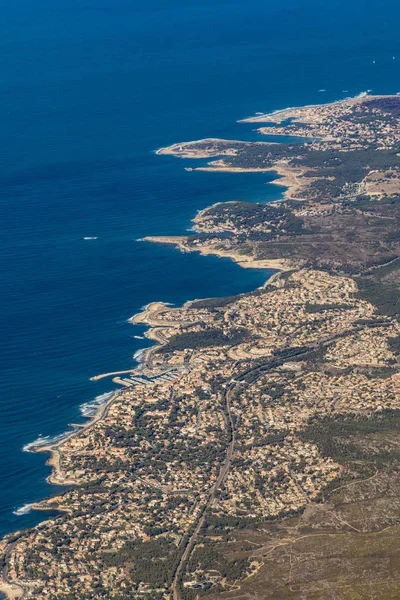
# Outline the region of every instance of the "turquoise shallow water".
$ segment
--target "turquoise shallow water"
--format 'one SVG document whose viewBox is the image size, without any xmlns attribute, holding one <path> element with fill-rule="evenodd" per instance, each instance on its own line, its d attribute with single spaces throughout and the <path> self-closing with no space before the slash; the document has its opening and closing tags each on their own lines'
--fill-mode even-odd
<svg viewBox="0 0 400 600">
<path fill-rule="evenodd" d="M 399 9 L 395 3 L 337 2 L 324 6 L 315 1 L 288 1 L 282 7 L 267 1 L 153 1 L 144 4 L 125 0 L 44 0 L 39 4 L 17 0 L 2 7 L 0 27 L 0 159 L 1 274 L 2 278 L 1 311 L 0 480 L 4 492 L 0 497 L 0 534 L 36 523 L 41 515 L 18 509 L 54 491 L 45 481 L 49 471 L 42 455 L 22 452 L 22 448 L 39 437 L 62 434 L 70 423 L 82 420 L 82 405 L 111 390 L 110 383 L 88 381 L 92 374 L 131 367 L 134 353 L 147 343 L 133 337 L 144 332 L 127 324 L 127 319 L 149 301 L 162 300 L 179 304 L 190 298 L 229 294 L 249 290 L 261 284 L 270 273 L 241 269 L 229 260 L 183 254 L 174 249 L 135 241 L 145 235 L 185 233 L 196 211 L 217 201 L 237 199 L 268 201 L 279 197 L 279 187 L 268 185 L 269 175 L 188 173 L 182 160 L 154 155 L 155 148 L 175 142 L 209 136 L 255 139 L 250 126 L 236 124 L 236 120 L 259 111 L 268 111 L 290 105 L 325 102 L 370 89 L 380 94 L 400 91 Z"/>
</svg>

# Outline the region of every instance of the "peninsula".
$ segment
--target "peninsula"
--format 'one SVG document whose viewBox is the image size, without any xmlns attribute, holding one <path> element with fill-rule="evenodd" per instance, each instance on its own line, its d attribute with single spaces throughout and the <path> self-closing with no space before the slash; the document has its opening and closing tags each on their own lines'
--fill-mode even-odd
<svg viewBox="0 0 400 600">
<path fill-rule="evenodd" d="M 151 242 L 172 244 L 186 251 L 230 257 L 243 267 L 277 269 L 276 274 L 254 292 L 222 298 L 196 300 L 176 309 L 157 301 L 131 320 L 148 326 L 155 345 L 145 353 L 140 369 L 109 373 L 121 387 L 89 424 L 44 451 L 51 452 L 52 481 L 70 486 L 37 506 L 60 514 L 31 529 L 6 536 L 1 543 L 2 565 L 0 589 L 10 598 L 49 600 L 148 600 L 243 599 L 282 600 L 393 600 L 398 597 L 400 542 L 400 300 L 400 96 L 364 96 L 331 104 L 295 108 L 250 118 L 262 134 L 282 136 L 282 144 L 209 138 L 159 149 L 158 154 L 211 161 L 197 168 L 210 171 L 277 172 L 277 184 L 286 188 L 281 201 L 263 204 L 234 201 L 215 205 L 200 212 L 194 220 L 195 230 L 191 235 L 144 238 Z"/>
</svg>

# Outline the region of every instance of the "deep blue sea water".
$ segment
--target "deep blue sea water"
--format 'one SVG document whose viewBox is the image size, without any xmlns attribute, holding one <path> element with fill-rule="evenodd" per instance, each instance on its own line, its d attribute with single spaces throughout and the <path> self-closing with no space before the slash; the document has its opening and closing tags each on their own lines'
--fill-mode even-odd
<svg viewBox="0 0 400 600">
<path fill-rule="evenodd" d="M 41 514 L 14 515 L 16 509 L 56 491 L 44 481 L 49 472 L 43 455 L 22 452 L 23 447 L 39 437 L 61 434 L 71 422 L 82 421 L 81 405 L 114 388 L 110 382 L 89 382 L 93 374 L 132 367 L 134 353 L 147 343 L 133 337 L 144 332 L 127 324 L 127 319 L 149 301 L 162 300 L 179 304 L 190 298 L 230 294 L 250 290 L 261 284 L 270 273 L 241 269 L 229 260 L 183 254 L 174 249 L 135 241 L 146 234 L 184 234 L 197 210 L 218 201 L 237 199 L 267 201 L 279 197 L 279 187 L 268 185 L 270 175 L 187 173 L 180 158 L 155 156 L 154 149 L 175 142 L 209 136 L 254 139 L 250 126 L 236 124 L 236 120 L 259 111 L 268 111 L 292 105 L 331 101 L 369 89 L 381 94 L 400 91 L 400 39 L 398 35 L 400 10 L 397 2 L 344 1 L 288 0 L 281 4 L 267 0 L 147 0 L 42 0 L 36 3 L 26 0 L 0 1 L 0 123 L 1 313 L 0 534 L 37 523 Z"/>
</svg>

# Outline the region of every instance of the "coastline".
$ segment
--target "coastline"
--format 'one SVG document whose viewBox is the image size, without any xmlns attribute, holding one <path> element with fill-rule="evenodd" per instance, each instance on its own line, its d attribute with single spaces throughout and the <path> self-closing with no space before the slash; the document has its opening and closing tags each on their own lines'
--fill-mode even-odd
<svg viewBox="0 0 400 600">
<path fill-rule="evenodd" d="M 70 432 L 65 433 L 61 439 L 55 443 L 45 444 L 33 448 L 29 452 L 38 453 L 47 453 L 51 456 L 46 460 L 46 464 L 52 468 L 52 472 L 46 479 L 48 483 L 53 485 L 68 486 L 77 484 L 76 480 L 69 480 L 64 476 L 62 468 L 62 449 L 66 442 L 80 435 L 92 427 L 106 416 L 108 411 L 113 404 L 124 390 L 120 388 L 113 390 L 111 397 L 105 402 L 95 408 L 95 412 L 85 423 L 77 425 L 75 429 Z M 142 323 L 149 324 L 150 329 L 145 332 L 145 337 L 155 342 L 155 345 L 141 350 L 141 356 L 137 366 L 127 370 L 103 374 L 91 377 L 92 382 L 103 378 L 126 373 L 140 373 L 143 369 L 151 365 L 151 355 L 156 350 L 165 342 L 157 336 L 157 331 L 152 329 L 152 325 L 151 316 L 160 309 L 167 310 L 171 308 L 168 303 L 158 302 L 153 302 L 143 307 L 142 311 L 132 316 L 128 320 L 131 324 Z M 31 510 L 45 511 L 49 508 L 46 503 L 53 497 L 49 497 L 30 505 Z M 120 381 L 112 380 L 120 386 Z M 154 321 L 154 328 L 158 327 Z M 175 325 L 172 321 L 171 326 Z"/>
<path fill-rule="evenodd" d="M 65 443 L 73 438 L 77 437 L 103 419 L 111 406 L 124 390 L 120 388 L 113 391 L 111 397 L 104 403 L 96 407 L 94 415 L 87 417 L 87 422 L 75 426 L 73 430 L 62 435 L 61 439 L 54 443 L 45 444 L 34 447 L 29 451 L 35 453 L 46 453 L 50 455 L 45 464 L 50 466 L 52 470 L 50 474 L 46 479 L 50 485 L 69 486 L 77 485 L 77 481 L 68 479 L 64 476 L 62 468 L 62 450 Z M 138 324 L 148 324 L 149 328 L 144 334 L 146 338 L 156 342 L 152 347 L 142 349 L 138 366 L 122 371 L 100 374 L 89 378 L 94 381 L 115 375 L 113 382 L 120 386 L 117 375 L 128 373 L 132 374 L 139 373 L 145 368 L 151 368 L 151 355 L 167 342 L 161 332 L 162 328 L 156 319 L 157 313 L 161 310 L 165 311 L 171 308 L 168 303 L 158 301 L 148 303 L 140 312 L 135 314 L 127 320 L 133 325 Z M 261 287 L 264 287 L 276 279 L 282 272 L 292 270 L 294 266 L 286 261 L 277 259 L 263 260 L 256 260 L 250 256 L 246 256 L 210 249 L 201 249 L 199 253 L 203 255 L 212 255 L 222 258 L 228 258 L 237 263 L 240 267 L 265 270 L 270 269 L 277 270 L 264 283 Z M 142 240 L 152 243 L 172 244 L 186 252 L 195 251 L 184 244 L 185 236 L 168 236 L 164 237 L 152 236 L 147 236 Z M 48 502 L 52 497 L 30 504 L 30 510 L 43 511 L 49 510 Z M 187 300 L 182 306 L 189 306 L 197 300 Z M 176 323 L 172 321 L 164 325 L 170 327 L 176 327 Z M 194 224 L 203 211 L 199 211 L 193 220 Z M 13 590 L 13 586 L 6 584 L 7 589 Z M 19 598 L 19 595 L 6 597 L 8 598 Z"/>
<path fill-rule="evenodd" d="M 283 109 L 278 109 L 268 113 L 259 114 L 241 119 L 236 122 L 241 123 L 260 123 L 264 122 L 265 117 L 272 117 L 273 120 L 268 119 L 268 122 L 275 122 L 279 123 L 286 118 L 286 114 L 299 109 L 309 109 L 323 107 L 327 107 L 333 105 L 346 103 L 350 105 L 358 104 L 373 99 L 390 98 L 399 94 L 386 94 L 377 95 L 368 93 L 372 90 L 362 91 L 357 96 L 351 96 L 325 103 L 311 104 L 300 106 L 287 107 Z M 285 117 L 280 120 L 279 117 L 281 114 Z"/>
<path fill-rule="evenodd" d="M 212 255 L 221 258 L 229 258 L 243 268 L 260 269 L 270 269 L 282 271 L 292 270 L 294 266 L 291 262 L 284 259 L 262 259 L 258 260 L 251 256 L 242 255 L 238 253 L 221 250 L 212 247 L 192 248 L 185 243 L 188 238 L 185 236 L 146 236 L 143 240 L 148 242 L 165 244 L 169 245 L 173 245 L 184 252 L 197 252 L 204 256 Z"/>
<path fill-rule="evenodd" d="M 69 480 L 64 476 L 62 468 L 62 449 L 66 442 L 82 434 L 104 418 L 112 405 L 119 397 L 125 388 L 118 388 L 112 392 L 111 397 L 105 402 L 97 407 L 94 414 L 88 418 L 87 423 L 80 424 L 73 430 L 69 433 L 66 433 L 60 440 L 53 444 L 44 444 L 32 449 L 31 452 L 38 453 L 49 453 L 50 457 L 46 460 L 46 464 L 52 468 L 52 472 L 46 479 L 49 484 L 64 486 L 70 486 L 78 484 L 75 480 Z M 152 346 L 141 350 L 141 354 L 138 366 L 128 370 L 98 375 L 91 378 L 91 380 L 96 381 L 102 378 L 125 373 L 140 373 L 145 367 L 151 367 L 151 356 L 165 341 L 157 335 L 157 330 L 158 324 L 152 320 L 153 314 L 161 309 L 166 310 L 171 309 L 168 303 L 158 302 L 153 302 L 143 307 L 142 311 L 132 316 L 128 320 L 132 325 L 142 323 L 147 324 L 151 327 L 145 334 L 146 338 L 150 339 L 156 343 Z M 48 510 L 47 502 L 53 497 L 49 497 L 35 503 L 30 506 L 32 510 L 40 510 L 44 511 Z M 176 326 L 176 323 L 171 322 L 169 326 Z M 113 379 L 114 382 L 120 385 L 122 383 Z"/>
<path fill-rule="evenodd" d="M 83 432 L 90 428 L 94 425 L 106 415 L 109 408 L 119 395 L 122 390 L 115 390 L 107 401 L 97 407 L 93 416 L 89 418 L 87 423 L 84 423 L 74 430 L 67 434 L 60 440 L 54 444 L 46 444 L 33 449 L 32 452 L 37 453 L 50 453 L 50 457 L 47 459 L 46 464 L 52 467 L 52 472 L 47 478 L 48 483 L 54 485 L 75 485 L 76 481 L 66 479 L 63 474 L 61 462 L 62 460 L 62 448 L 64 444 L 72 438 L 78 436 Z M 45 499 L 32 505 L 32 510 L 46 510 L 46 503 L 49 499 Z"/>
<path fill-rule="evenodd" d="M 159 148 L 155 152 L 156 155 L 171 155 L 178 156 L 182 158 L 191 158 L 202 159 L 210 157 L 211 149 L 217 145 L 220 146 L 226 146 L 226 149 L 218 151 L 218 155 L 226 155 L 228 156 L 236 154 L 234 150 L 232 150 L 232 145 L 239 144 L 243 144 L 243 141 L 235 139 L 204 138 L 202 139 L 189 141 L 184 143 L 180 142 L 164 147 Z M 280 144 L 277 142 L 261 141 L 250 142 L 255 145 L 264 146 L 275 146 Z M 195 148 L 200 144 L 207 146 L 203 151 Z"/>
<path fill-rule="evenodd" d="M 276 276 L 283 272 L 295 269 L 296 265 L 285 259 L 267 259 L 257 260 L 253 257 L 209 247 L 196 249 L 189 247 L 186 242 L 188 236 L 145 236 L 142 241 L 172 245 L 184 252 L 197 252 L 205 256 L 212 255 L 222 258 L 229 258 L 243 268 L 264 269 L 272 269 L 278 271 L 272 277 Z M 32 449 L 36 453 L 49 453 L 50 457 L 46 461 L 47 465 L 52 467 L 52 472 L 47 478 L 48 483 L 55 485 L 75 485 L 76 481 L 69 481 L 63 476 L 61 463 L 62 459 L 62 448 L 65 443 L 72 438 L 78 436 L 101 420 L 109 408 L 123 390 L 117 389 L 106 403 L 96 408 L 95 414 L 85 423 L 68 433 L 54 444 L 45 444 Z M 267 183 L 286 188 L 278 202 L 285 199 L 297 199 L 295 194 L 301 190 L 303 186 L 298 180 L 305 171 L 288 166 L 287 161 L 279 161 L 271 168 L 259 168 L 249 169 L 224 166 L 223 159 L 215 161 L 211 161 L 208 167 L 185 168 L 189 170 L 212 172 L 243 173 L 267 172 L 276 173 L 279 177 Z M 161 308 L 166 309 L 167 305 L 162 302 L 151 302 L 141 311 L 128 320 L 133 324 L 140 323 L 148 324 L 151 328 L 144 334 L 147 338 L 153 340 L 157 344 L 143 350 L 138 367 L 118 372 L 91 377 L 93 381 L 111 375 L 138 372 L 146 365 L 151 365 L 151 357 L 154 350 L 165 342 L 157 329 L 156 323 L 152 321 L 155 312 Z M 284 115 L 293 110 L 340 104 L 348 102 L 354 104 L 370 99 L 390 96 L 374 96 L 363 93 L 358 96 L 323 104 L 308 105 L 300 107 L 290 107 L 256 116 L 238 120 L 237 123 L 262 122 L 266 117 Z M 155 155 L 176 155 L 173 149 L 184 145 L 189 151 L 180 153 L 181 158 L 210 158 L 209 152 L 190 151 L 191 146 L 195 146 L 200 142 L 211 143 L 221 143 L 221 139 L 212 137 L 199 140 L 193 140 L 184 144 L 178 143 L 165 147 L 160 147 L 155 151 Z M 32 510 L 46 510 L 45 506 L 48 499 L 32 504 Z M 196 223 L 201 214 L 210 207 L 221 203 L 216 203 L 199 211 L 192 221 Z M 278 145 L 278 142 L 253 142 L 262 145 Z M 223 140 L 228 145 L 232 143 L 241 143 L 241 140 Z M 193 232 L 201 231 L 194 226 Z M 233 152 L 226 152 L 227 156 Z M 266 279 L 265 286 L 270 279 Z"/>
<path fill-rule="evenodd" d="M 178 248 L 183 252 L 198 252 L 203 255 L 212 255 L 222 258 L 229 258 L 243 268 L 268 269 L 277 270 L 265 282 L 262 288 L 277 280 L 284 271 L 298 271 L 298 265 L 294 260 L 282 258 L 258 259 L 251 255 L 247 255 L 234 250 L 219 248 L 218 234 L 225 231 L 222 225 L 220 229 L 210 229 L 216 236 L 217 240 L 212 243 L 207 240 L 199 247 L 188 243 L 190 236 L 145 236 L 143 242 L 170 244 Z M 93 376 L 91 380 L 95 381 L 104 377 L 118 376 L 126 373 L 139 374 L 146 368 L 152 369 L 152 357 L 160 348 L 168 342 L 168 337 L 162 333 L 166 330 L 179 330 L 184 322 L 167 318 L 158 319 L 158 314 L 175 310 L 166 303 L 160 301 L 150 303 L 142 307 L 142 311 L 132 316 L 128 321 L 132 324 L 144 324 L 150 327 L 145 333 L 145 337 L 155 342 L 153 346 L 140 350 L 140 363 L 136 368 Z M 112 405 L 125 390 L 118 389 L 102 404 L 98 406 L 86 424 L 80 425 L 56 442 L 39 446 L 32 451 L 51 453 L 46 463 L 53 469 L 46 481 L 56 485 L 77 485 L 78 481 L 66 478 L 62 468 L 63 448 L 68 441 L 86 431 L 104 418 Z M 262 169 L 231 168 L 222 166 L 223 160 L 216 163 L 209 163 L 210 167 L 201 167 L 195 170 L 238 172 L 276 172 L 281 178 L 268 183 L 287 188 L 282 193 L 282 199 L 290 199 L 299 200 L 298 195 L 314 178 L 308 177 L 301 181 L 306 170 L 292 167 L 285 161 L 278 161 L 272 168 Z M 27 593 L 22 584 L 18 588 L 18 579 L 16 584 L 9 584 L 6 579 L 0 588 L 10 598 L 17 598 Z M 206 228 L 202 230 L 200 225 L 202 217 L 206 211 L 220 203 L 217 203 L 198 212 L 193 221 L 193 231 L 199 233 L 207 232 Z M 52 497 L 32 505 L 32 510 L 48 510 Z M 186 301 L 183 307 L 190 307 L 196 300 Z M 117 384 L 124 385 L 123 381 L 117 377 L 112 380 Z M 240 354 L 241 358 L 249 358 L 248 353 Z M 56 510 L 64 510 L 63 505 Z M 280 203 L 281 198 L 274 203 Z"/>
<path fill-rule="evenodd" d="M 189 171 L 217 172 L 232 173 L 275 173 L 277 177 L 267 183 L 287 188 L 282 193 L 282 198 L 275 201 L 290 200 L 299 200 L 298 194 L 312 182 L 312 178 L 308 177 L 307 180 L 302 182 L 301 179 L 309 169 L 303 169 L 290 166 L 286 160 L 278 161 L 272 167 L 264 168 L 245 168 L 225 166 L 222 161 L 212 161 L 208 163 L 208 167 L 185 168 Z"/>
</svg>

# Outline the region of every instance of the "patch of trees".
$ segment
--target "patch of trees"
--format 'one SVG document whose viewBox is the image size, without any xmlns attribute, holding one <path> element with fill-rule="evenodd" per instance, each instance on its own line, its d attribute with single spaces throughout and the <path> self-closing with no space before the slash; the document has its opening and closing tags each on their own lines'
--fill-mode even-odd
<svg viewBox="0 0 400 600">
<path fill-rule="evenodd" d="M 365 318 L 367 319 L 357 319 L 354 323 L 354 325 L 368 326 L 370 328 L 386 326 L 390 326 L 390 322 L 386 319 L 382 318 L 378 319 L 369 319 Z"/>
<path fill-rule="evenodd" d="M 277 382 L 274 382 L 260 388 L 260 392 L 268 394 L 274 400 L 280 399 L 283 395 L 285 392 L 285 386 Z"/>
<path fill-rule="evenodd" d="M 305 305 L 305 309 L 307 313 L 320 313 L 327 310 L 345 310 L 351 308 L 349 305 L 345 304 L 333 303 L 335 304 L 314 304 L 308 303 Z"/>
<path fill-rule="evenodd" d="M 363 104 L 369 108 L 382 110 L 383 112 L 391 114 L 394 117 L 400 117 L 400 97 L 394 96 L 395 97 L 379 98 L 375 98 L 368 101 Z M 377 117 L 373 116 L 372 118 L 374 119 Z"/>
<path fill-rule="evenodd" d="M 231 304 L 244 298 L 254 297 L 258 297 L 264 294 L 270 293 L 273 289 L 263 288 L 257 288 L 256 290 L 246 293 L 224 297 L 210 298 L 202 300 L 197 300 L 191 303 L 191 307 L 197 309 L 215 309 L 222 308 Z"/>
<path fill-rule="evenodd" d="M 214 226 L 219 226 L 223 227 L 227 220 L 231 221 L 238 227 L 248 232 L 248 236 L 252 236 L 252 240 L 256 235 L 262 239 L 271 239 L 278 228 L 289 233 L 297 233 L 301 231 L 303 227 L 303 220 L 293 214 L 283 203 L 273 206 L 266 204 L 262 204 L 246 202 L 228 202 L 230 203 L 218 204 L 208 209 L 206 216 L 211 216 Z M 254 227 L 264 223 L 268 228 L 272 229 L 272 233 L 258 230 L 254 230 Z"/>
<path fill-rule="evenodd" d="M 210 298 L 202 300 L 198 300 L 191 303 L 191 308 L 200 309 L 212 309 L 221 308 L 226 306 L 241 299 L 244 295 L 235 295 L 231 296 L 217 298 Z"/>
<path fill-rule="evenodd" d="M 395 150 L 380 150 L 379 152 L 372 146 L 365 149 L 355 150 L 344 152 L 337 150 L 325 150 L 315 151 L 308 153 L 302 158 L 297 163 L 303 166 L 307 166 L 313 169 L 318 169 L 317 174 L 318 179 L 310 184 L 310 189 L 329 197 L 336 198 L 342 195 L 346 186 L 360 182 L 370 170 L 374 169 L 383 171 L 391 168 L 400 166 L 400 159 Z M 305 172 L 305 177 L 315 177 L 315 171 Z"/>
<path fill-rule="evenodd" d="M 230 581 L 241 579 L 245 574 L 249 566 L 249 562 L 247 558 L 240 558 L 228 559 L 215 549 L 210 543 L 202 547 L 197 547 L 188 562 L 187 566 L 187 570 L 190 574 L 197 570 L 206 571 L 216 571 L 224 578 Z"/>
<path fill-rule="evenodd" d="M 279 159 L 285 159 L 305 154 L 308 151 L 302 142 L 287 144 L 275 144 L 271 145 L 267 143 L 249 144 L 244 144 L 240 147 L 236 147 L 238 151 L 236 155 L 225 158 L 226 162 L 232 167 L 245 168 L 258 168 L 262 167 L 269 168 Z"/>
<path fill-rule="evenodd" d="M 194 349 L 217 346 L 235 346 L 247 340 L 251 333 L 245 329 L 233 329 L 226 335 L 222 329 L 214 328 L 210 328 L 201 331 L 180 333 L 174 336 L 169 340 L 167 344 L 160 348 L 159 352 L 172 352 L 187 349 Z"/>
<path fill-rule="evenodd" d="M 346 152 L 334 149 L 330 150 L 314 150 L 306 154 L 298 163 L 311 168 L 319 168 L 318 176 L 328 175 L 337 177 L 347 183 L 356 181 L 357 173 L 365 169 L 375 169 L 383 171 L 400 165 L 400 158 L 397 154 L 397 150 L 380 150 L 378 153 L 374 147 L 370 147 L 363 149 L 359 149 Z M 311 172 L 309 176 L 315 176 L 315 173 Z"/>
<path fill-rule="evenodd" d="M 398 369 L 388 366 L 384 366 L 382 367 L 371 367 L 363 370 L 363 374 L 367 377 L 371 379 L 385 379 L 390 377 L 396 373 Z"/>
<path fill-rule="evenodd" d="M 381 281 L 375 278 L 361 277 L 357 279 L 358 289 L 357 296 L 373 304 L 377 307 L 379 313 L 384 314 L 391 317 L 395 317 L 399 318 L 400 314 L 400 300 L 399 285 L 393 282 Z"/>
<path fill-rule="evenodd" d="M 108 567 L 125 565 L 129 574 L 130 579 L 136 582 L 144 582 L 152 586 L 157 587 L 171 584 L 173 576 L 179 561 L 179 554 L 177 549 L 170 538 L 159 538 L 145 542 L 142 542 L 137 540 L 128 542 L 120 549 L 117 552 L 103 553 L 102 558 L 103 563 Z"/>
<path fill-rule="evenodd" d="M 397 355 L 400 354 L 400 335 L 397 336 L 393 338 L 389 338 L 388 343 L 390 348 L 393 353 Z"/>
<path fill-rule="evenodd" d="M 356 460 L 375 461 L 377 468 L 381 462 L 400 458 L 395 452 L 385 451 L 374 453 L 358 444 L 357 441 L 371 434 L 387 431 L 400 431 L 400 411 L 386 410 L 371 417 L 356 415 L 341 416 L 319 420 L 317 416 L 310 419 L 308 427 L 302 431 L 298 432 L 298 436 L 303 440 L 317 445 L 322 455 L 329 457 L 338 462 L 343 463 Z"/>
<path fill-rule="evenodd" d="M 263 521 L 250 517 L 228 516 L 230 515 L 222 516 L 207 514 L 206 520 L 204 524 L 203 531 L 204 535 L 215 535 L 226 534 L 227 530 L 253 528 Z"/>
</svg>

